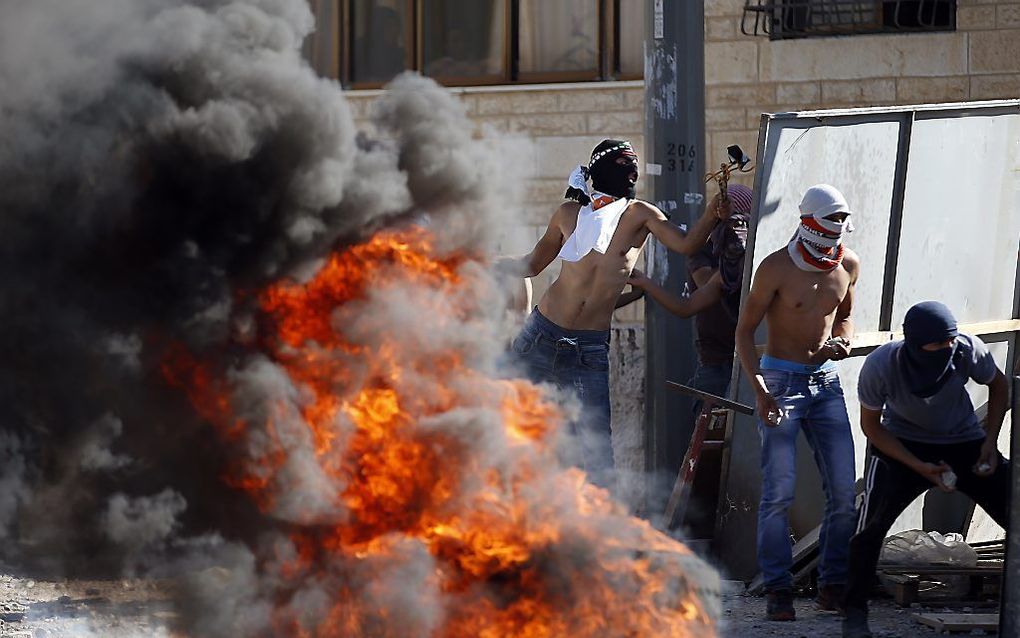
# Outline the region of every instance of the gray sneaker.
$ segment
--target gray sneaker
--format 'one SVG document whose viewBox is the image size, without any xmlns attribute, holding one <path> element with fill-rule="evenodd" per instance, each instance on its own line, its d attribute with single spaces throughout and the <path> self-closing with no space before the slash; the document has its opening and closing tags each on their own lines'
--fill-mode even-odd
<svg viewBox="0 0 1020 638">
<path fill-rule="evenodd" d="M 847 608 L 845 611 L 845 616 L 842 622 L 842 638 L 874 638 L 867 621 L 867 610 L 856 608 Z"/>
</svg>

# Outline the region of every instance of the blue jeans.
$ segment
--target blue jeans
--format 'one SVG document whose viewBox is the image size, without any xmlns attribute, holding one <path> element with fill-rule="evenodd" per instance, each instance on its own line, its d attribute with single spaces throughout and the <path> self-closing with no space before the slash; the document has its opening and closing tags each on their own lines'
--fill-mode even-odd
<svg viewBox="0 0 1020 638">
<path fill-rule="evenodd" d="M 580 459 L 570 459 L 583 468 L 593 483 L 606 487 L 611 487 L 613 464 L 610 421 L 611 413 L 609 389 L 609 331 L 563 329 L 544 317 L 536 307 L 529 316 L 521 331 L 512 343 L 512 350 L 518 365 L 532 381 L 550 383 L 561 389 L 574 392 L 582 405 L 580 417 L 570 424 L 570 432 L 579 441 Z"/>
<path fill-rule="evenodd" d="M 732 360 L 725 363 L 717 364 L 705 364 L 700 361 L 694 375 L 687 384 L 691 387 L 726 398 L 732 374 Z M 702 401 L 696 400 L 691 407 L 695 423 L 701 411 Z"/>
<path fill-rule="evenodd" d="M 765 357 L 762 363 L 762 373 L 767 387 L 786 414 L 778 426 L 767 426 L 759 419 L 758 425 L 762 447 L 761 467 L 762 488 L 757 531 L 759 565 L 766 589 L 778 589 L 792 586 L 792 551 L 788 518 L 788 510 L 794 498 L 797 436 L 802 430 L 813 451 L 815 461 L 820 471 L 826 502 L 819 539 L 819 584 L 837 585 L 846 583 L 849 540 L 856 527 L 854 447 L 841 384 L 832 362 L 810 373 L 768 369 L 767 365 L 789 363 Z"/>
</svg>

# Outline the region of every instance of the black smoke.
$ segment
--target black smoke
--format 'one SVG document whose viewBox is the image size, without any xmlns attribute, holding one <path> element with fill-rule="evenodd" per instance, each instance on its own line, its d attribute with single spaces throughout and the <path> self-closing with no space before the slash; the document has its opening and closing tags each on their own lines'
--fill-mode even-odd
<svg viewBox="0 0 1020 638">
<path fill-rule="evenodd" d="M 429 81 L 410 76 L 399 79 L 378 105 L 373 140 L 358 134 L 340 87 L 317 76 L 300 58 L 300 46 L 315 24 L 304 0 L 92 0 L 87 3 L 41 0 L 0 4 L 0 317 L 0 354 L 0 534 L 6 561 L 26 563 L 43 556 L 69 573 L 114 572 L 173 532 L 241 535 L 260 526 L 254 507 L 219 480 L 226 460 L 212 430 L 161 377 L 160 366 L 170 343 L 214 355 L 227 366 L 248 356 L 242 337 L 248 291 L 307 268 L 331 249 L 427 210 L 433 219 L 484 196 L 484 167 L 459 103 Z"/>
</svg>

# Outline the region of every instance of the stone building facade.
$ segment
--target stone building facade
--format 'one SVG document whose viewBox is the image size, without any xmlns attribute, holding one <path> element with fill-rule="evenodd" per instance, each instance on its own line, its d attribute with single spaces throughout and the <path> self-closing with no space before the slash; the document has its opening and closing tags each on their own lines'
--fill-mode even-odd
<svg viewBox="0 0 1020 638">
<path fill-rule="evenodd" d="M 954 31 L 824 37 L 778 40 L 741 33 L 745 0 L 705 0 L 705 116 L 709 166 L 718 165 L 728 144 L 739 143 L 750 155 L 756 147 L 761 112 L 1012 98 L 1020 97 L 1020 0 L 958 0 Z M 561 203 L 565 177 L 599 140 L 609 137 L 632 139 L 639 151 L 643 148 L 644 100 L 642 81 L 598 82 L 452 88 L 474 121 L 509 135 L 528 137 L 533 142 L 532 173 L 513 233 L 509 232 L 502 248 L 511 253 L 527 251 L 543 231 L 551 212 Z M 643 468 L 644 343 L 643 305 L 639 302 L 617 312 L 613 336 L 614 439 L 619 465 L 639 473 Z M 347 95 L 358 118 L 366 123 L 376 91 L 348 91 Z M 550 271 L 535 282 L 535 295 L 540 295 L 554 273 Z"/>
<path fill-rule="evenodd" d="M 800 110 L 1014 98 L 1020 96 L 1020 0 L 957 0 L 956 31 L 823 37 L 771 41 L 766 37 L 745 36 L 740 31 L 744 0 L 707 0 L 705 4 L 706 68 L 706 121 L 709 149 L 722 148 L 731 138 L 746 148 L 755 148 L 761 113 Z"/>
</svg>

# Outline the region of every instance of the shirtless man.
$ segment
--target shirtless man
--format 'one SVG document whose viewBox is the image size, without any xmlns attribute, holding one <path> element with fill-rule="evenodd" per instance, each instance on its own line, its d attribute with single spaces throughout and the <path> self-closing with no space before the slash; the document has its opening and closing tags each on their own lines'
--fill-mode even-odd
<svg viewBox="0 0 1020 638">
<path fill-rule="evenodd" d="M 502 261 L 501 268 L 524 278 L 539 275 L 557 256 L 563 261 L 559 276 L 546 291 L 511 346 L 521 368 L 536 382 L 548 382 L 576 392 L 583 408 L 579 419 L 571 425 L 571 432 L 580 439 L 580 459 L 572 459 L 584 468 L 593 483 L 610 488 L 613 464 L 611 441 L 608 350 L 612 315 L 649 232 L 669 249 L 689 255 L 701 249 L 718 220 L 717 206 L 710 206 L 687 233 L 668 221 L 661 211 L 649 203 L 635 199 L 635 187 L 638 176 L 638 159 L 629 142 L 607 139 L 594 148 L 588 167 L 579 166 L 571 176 L 566 196 L 572 199 L 556 209 L 544 235 L 527 256 Z M 588 192 L 587 178 L 591 178 L 593 191 Z"/>
<path fill-rule="evenodd" d="M 847 357 L 854 329 L 850 316 L 860 259 L 842 244 L 844 235 L 852 230 L 849 208 L 841 192 L 823 183 L 807 190 L 800 204 L 800 225 L 788 246 L 769 255 L 756 270 L 753 283 L 738 320 L 735 342 L 739 360 L 756 393 L 762 451 L 761 463 L 762 485 L 757 534 L 758 560 L 767 595 L 767 617 L 771 620 L 795 620 L 791 591 L 792 552 L 787 512 L 794 496 L 797 434 L 803 430 L 821 472 L 826 504 L 820 535 L 819 594 L 815 604 L 821 610 L 837 610 L 847 578 L 848 543 L 855 526 L 855 477 L 853 440 L 842 391 L 834 362 Z M 767 345 L 759 366 L 753 334 L 763 318 L 767 318 Z"/>
</svg>

